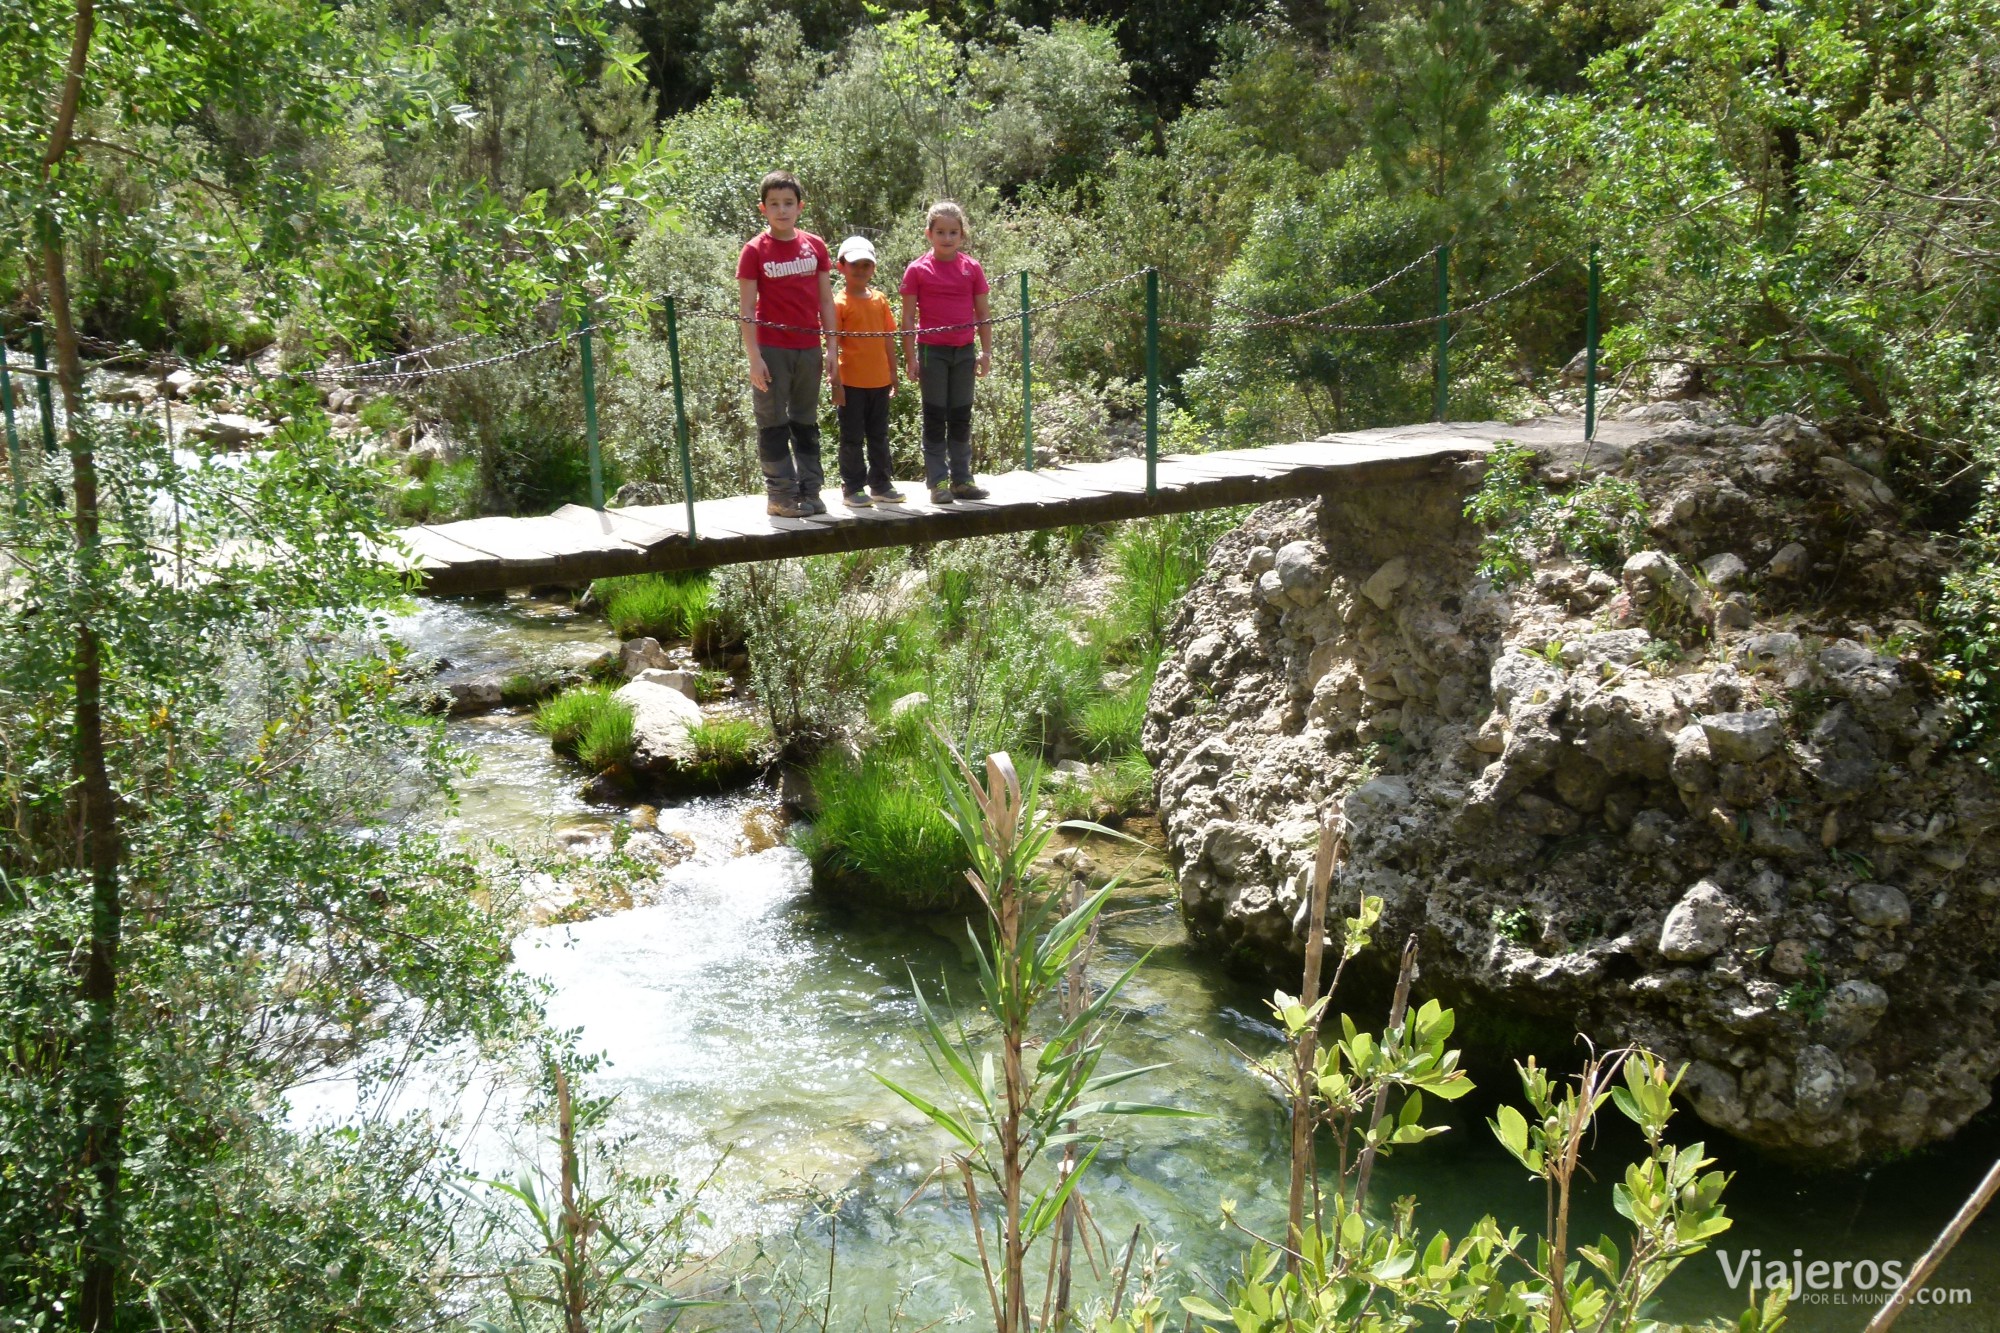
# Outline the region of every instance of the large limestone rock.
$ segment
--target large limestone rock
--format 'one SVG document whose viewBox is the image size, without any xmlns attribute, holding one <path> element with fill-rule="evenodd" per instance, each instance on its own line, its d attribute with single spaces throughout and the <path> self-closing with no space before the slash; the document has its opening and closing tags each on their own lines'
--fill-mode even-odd
<svg viewBox="0 0 2000 1333">
<path fill-rule="evenodd" d="M 670 686 L 643 679 L 634 679 L 619 689 L 614 697 L 630 706 L 634 713 L 634 771 L 647 774 L 670 774 L 692 757 L 688 731 L 702 720 L 701 708 L 689 696 Z"/>
<path fill-rule="evenodd" d="M 1872 486 L 1819 461 L 1839 451 L 1824 432 L 1788 416 L 1753 428 L 1671 415 L 1600 441 L 1600 454 L 1642 489 L 1653 516 L 1637 556 L 1598 570 L 1546 551 L 1521 586 L 1499 591 L 1478 576 L 1478 533 L 1461 516 L 1472 475 L 1264 507 L 1216 547 L 1209 571 L 1185 599 L 1151 698 L 1144 743 L 1159 772 L 1160 810 L 1189 925 L 1222 957 L 1261 964 L 1296 986 L 1318 819 L 1338 807 L 1349 823 L 1346 883 L 1386 899 L 1382 940 L 1420 934 L 1425 985 L 1445 998 L 1587 1033 L 1601 1048 L 1638 1041 L 1689 1067 L 1686 1096 L 1704 1120 L 1772 1151 L 1821 1166 L 1911 1149 L 1949 1134 L 1987 1104 L 2000 1054 L 2000 790 L 1949 745 L 1954 723 L 1914 647 L 1900 658 L 1883 645 L 1921 632 L 1911 613 L 1948 567 L 1942 551 L 1901 529 Z M 1393 949 L 1350 963 L 1357 980 L 1387 981 Z M 1867 502 L 1873 526 L 1827 523 Z"/>
</svg>

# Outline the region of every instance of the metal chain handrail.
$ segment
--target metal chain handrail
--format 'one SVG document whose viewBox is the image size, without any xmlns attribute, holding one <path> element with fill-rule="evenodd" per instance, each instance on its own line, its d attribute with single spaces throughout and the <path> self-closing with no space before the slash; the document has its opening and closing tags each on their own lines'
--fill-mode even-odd
<svg viewBox="0 0 2000 1333">
<path fill-rule="evenodd" d="M 1279 317 L 1239 323 L 1181 320 L 1162 316 L 1156 321 L 1162 326 L 1201 332 L 1241 332 L 1273 327 L 1286 327 L 1328 332 L 1389 332 L 1429 326 L 1477 313 L 1534 285 L 1568 261 L 1560 257 L 1516 284 L 1466 305 L 1412 320 L 1364 324 L 1333 324 L 1305 321 L 1303 317 Z M 1130 318 L 1144 319 L 1143 312 L 1130 311 L 1099 301 L 1099 305 Z M 1410 270 L 1407 268 L 1377 284 L 1375 290 Z M 1087 299 L 1091 293 L 1082 293 L 1072 299 Z"/>
<path fill-rule="evenodd" d="M 1024 312 L 1014 311 L 977 320 L 945 325 L 929 325 L 909 330 L 898 329 L 885 332 L 850 332 L 834 330 L 840 338 L 891 338 L 959 331 L 994 326 L 1018 320 Z M 745 317 L 740 314 L 691 305 L 680 312 L 689 317 L 819 336 L 829 331 L 817 326 L 807 326 Z M 1050 312 L 1078 302 L 1095 299 L 1102 293 L 1145 276 L 1147 269 L 1140 269 L 1081 292 L 1044 304 L 1034 306 L 1029 313 L 1038 318 Z"/>
<path fill-rule="evenodd" d="M 1368 287 L 1311 310 L 1292 315 L 1275 315 L 1270 312 L 1232 302 L 1218 295 L 1210 297 L 1214 304 L 1244 314 L 1256 317 L 1261 325 L 1283 325 L 1311 319 L 1354 303 L 1379 292 L 1432 260 L 1435 251 L 1426 251 L 1410 263 Z"/>
</svg>

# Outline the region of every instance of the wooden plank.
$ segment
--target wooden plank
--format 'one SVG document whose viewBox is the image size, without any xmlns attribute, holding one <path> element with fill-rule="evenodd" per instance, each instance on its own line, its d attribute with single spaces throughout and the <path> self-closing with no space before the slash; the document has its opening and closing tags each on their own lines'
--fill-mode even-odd
<svg viewBox="0 0 2000 1333">
<path fill-rule="evenodd" d="M 433 529 L 417 526 L 398 531 L 395 535 L 408 545 L 419 561 L 433 561 L 448 565 L 452 564 L 484 561 L 488 558 L 485 554 L 452 540 Z"/>
<path fill-rule="evenodd" d="M 626 544 L 647 548 L 669 541 L 683 540 L 683 531 L 644 520 L 624 511 L 613 509 L 598 511 L 582 505 L 565 505 L 551 516 L 561 521 L 573 524 L 588 532 L 612 537 Z"/>
<path fill-rule="evenodd" d="M 559 553 L 530 538 L 525 531 L 516 531 L 517 520 L 502 518 L 482 518 L 426 527 L 427 531 L 469 548 L 488 559 L 504 565 L 520 565 L 550 563 Z"/>
<path fill-rule="evenodd" d="M 839 526 L 862 523 L 897 523 L 907 521 L 909 515 L 897 512 L 904 506 L 893 505 L 850 507 L 841 497 L 841 493 L 837 487 L 822 491 L 821 501 L 827 506 L 827 514 L 810 516 L 806 521 L 818 527 Z"/>
</svg>

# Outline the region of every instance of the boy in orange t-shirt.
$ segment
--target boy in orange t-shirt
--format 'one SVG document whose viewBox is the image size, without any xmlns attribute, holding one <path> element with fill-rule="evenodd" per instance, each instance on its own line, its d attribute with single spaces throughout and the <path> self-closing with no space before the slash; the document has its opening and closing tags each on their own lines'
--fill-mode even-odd
<svg viewBox="0 0 2000 1333">
<path fill-rule="evenodd" d="M 841 427 L 838 457 L 845 505 L 866 508 L 876 502 L 894 503 L 906 500 L 891 480 L 888 435 L 889 406 L 898 382 L 890 335 L 897 327 L 888 299 L 870 286 L 877 262 L 873 244 L 864 237 L 851 236 L 840 245 L 836 259 L 845 284 L 834 300 L 837 330 L 841 335 L 858 334 L 876 336 L 840 337 L 832 395 Z"/>
</svg>

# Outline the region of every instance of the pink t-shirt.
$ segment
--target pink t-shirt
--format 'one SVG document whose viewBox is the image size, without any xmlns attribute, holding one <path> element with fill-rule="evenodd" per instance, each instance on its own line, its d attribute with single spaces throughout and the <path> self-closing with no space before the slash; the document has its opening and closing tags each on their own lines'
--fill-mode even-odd
<svg viewBox="0 0 2000 1333">
<path fill-rule="evenodd" d="M 918 343 L 942 346 L 967 346 L 974 341 L 975 330 L 969 326 L 938 332 L 921 332 L 942 326 L 965 325 L 976 319 L 975 297 L 990 290 L 981 264 L 961 252 L 942 264 L 928 251 L 908 266 L 901 282 L 900 293 L 906 297 L 914 296 L 918 304 Z"/>
<path fill-rule="evenodd" d="M 821 237 L 799 229 L 789 240 L 780 241 L 766 230 L 742 247 L 736 277 L 757 282 L 756 318 L 791 328 L 758 327 L 757 344 L 776 348 L 809 349 L 820 345 L 821 310 L 819 300 L 819 275 L 831 269 L 831 257 Z"/>
</svg>

